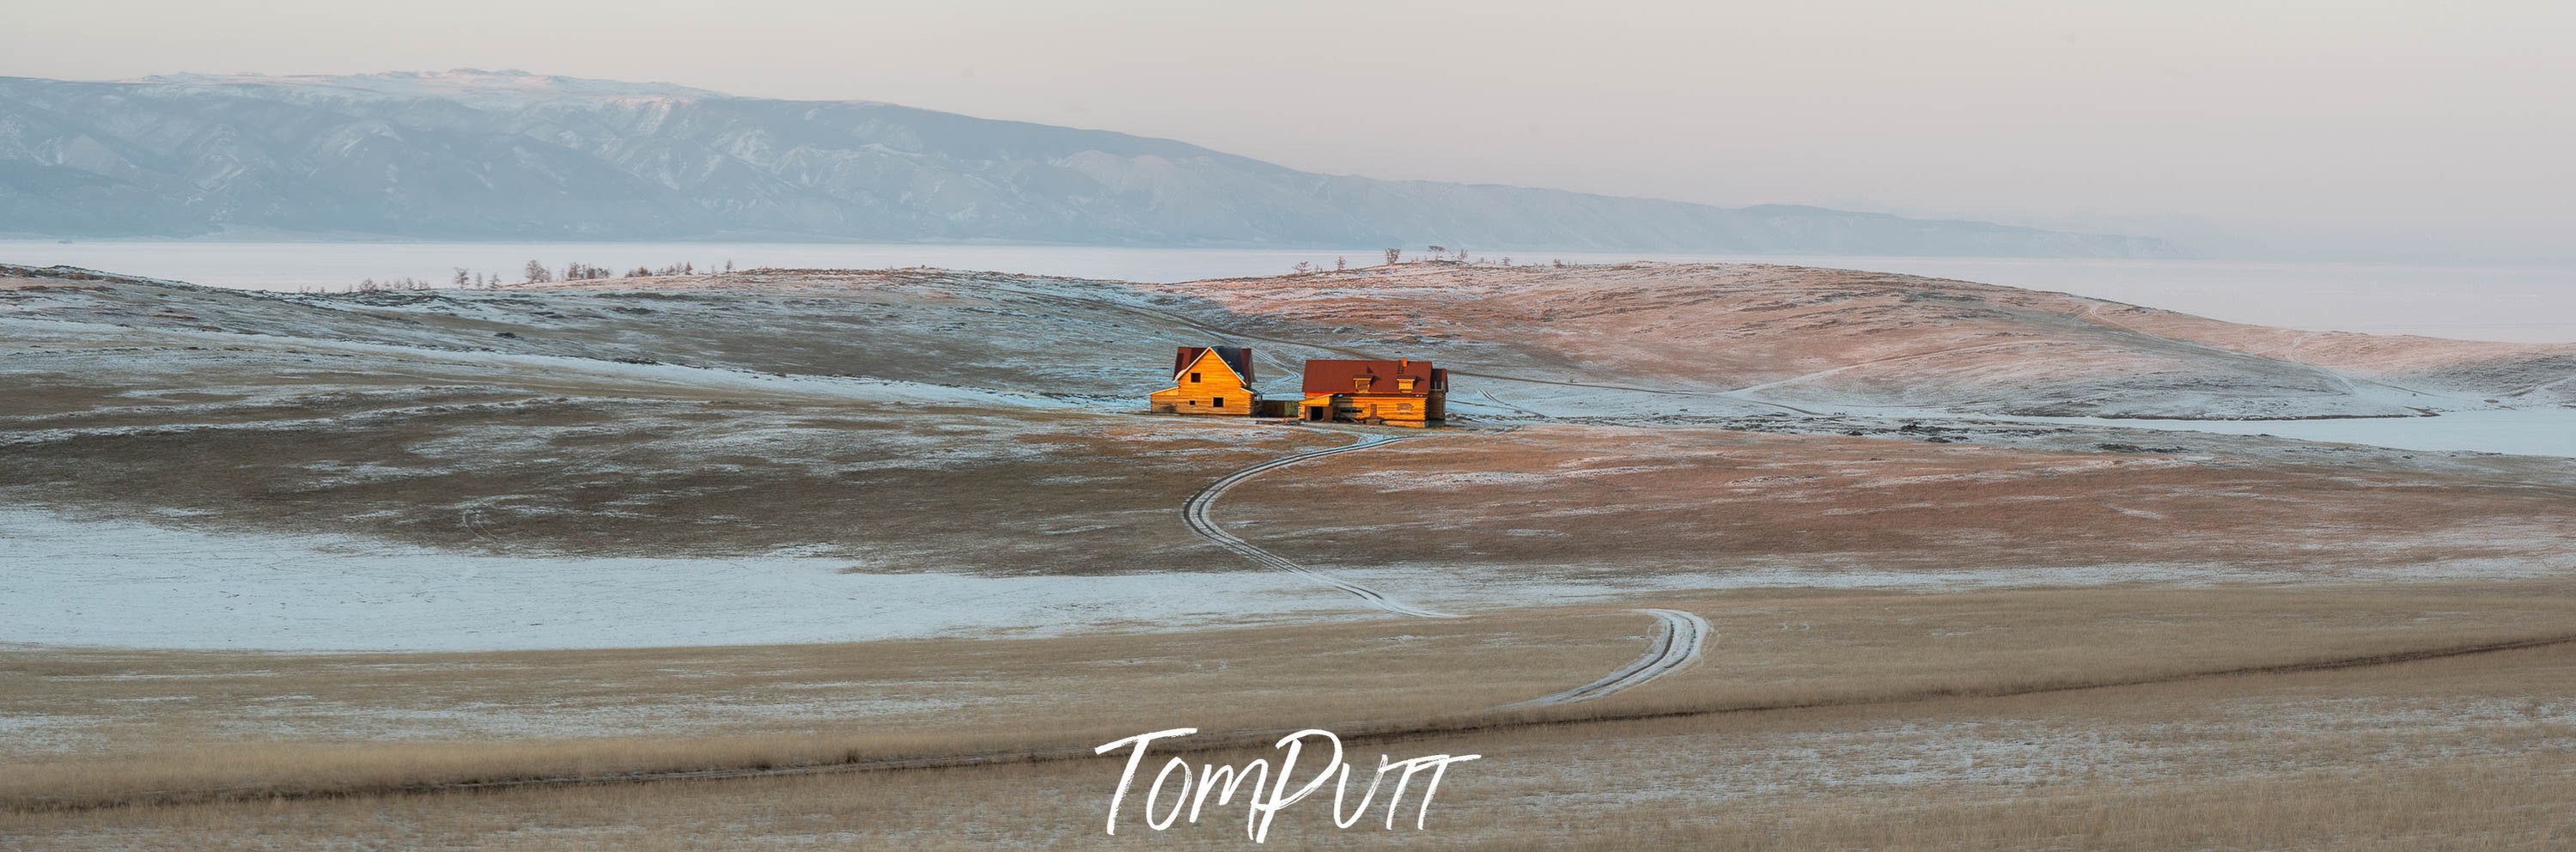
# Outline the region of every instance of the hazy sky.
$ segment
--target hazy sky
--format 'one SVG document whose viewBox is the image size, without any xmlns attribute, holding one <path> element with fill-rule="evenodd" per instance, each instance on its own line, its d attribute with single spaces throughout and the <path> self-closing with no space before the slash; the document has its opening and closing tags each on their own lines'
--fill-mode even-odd
<svg viewBox="0 0 2576 852">
<path fill-rule="evenodd" d="M 11 2 L 0 21 L 0 75 L 104 79 L 173 72 L 339 73 L 476 67 L 681 83 L 746 95 L 884 101 L 972 114 L 1170 137 L 1314 171 L 1543 186 L 1734 205 L 1781 202 L 2198 237 L 2205 227 L 2251 239 L 2272 251 L 2576 260 L 2576 2 L 1776 2 L 1116 2 L 749 0 L 720 4 L 613 0 L 451 0 L 378 4 L 343 0 L 88 0 L 76 3 Z"/>
</svg>

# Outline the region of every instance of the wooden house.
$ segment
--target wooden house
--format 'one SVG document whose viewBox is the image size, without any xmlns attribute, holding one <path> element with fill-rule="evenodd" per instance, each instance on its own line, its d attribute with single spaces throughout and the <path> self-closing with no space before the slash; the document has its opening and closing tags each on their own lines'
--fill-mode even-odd
<svg viewBox="0 0 2576 852">
<path fill-rule="evenodd" d="M 1301 409 L 1303 419 L 1311 421 L 1338 421 L 1416 427 L 1437 426 L 1445 419 L 1446 372 L 1429 363 L 1400 360 L 1313 360 L 1306 361 Z"/>
<path fill-rule="evenodd" d="M 1259 395 L 1252 387 L 1254 372 L 1251 349 L 1244 347 L 1186 347 L 1178 347 L 1174 365 L 1173 387 L 1149 395 L 1149 410 L 1155 413 L 1198 415 L 1252 416 L 1260 405 Z"/>
</svg>

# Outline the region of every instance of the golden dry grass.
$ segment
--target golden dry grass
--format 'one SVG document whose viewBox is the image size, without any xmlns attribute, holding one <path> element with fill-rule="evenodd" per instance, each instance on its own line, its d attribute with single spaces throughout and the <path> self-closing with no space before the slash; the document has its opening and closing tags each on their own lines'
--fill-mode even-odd
<svg viewBox="0 0 2576 852">
<path fill-rule="evenodd" d="M 2566 635 L 2576 601 L 2563 587 L 2513 589 L 2140 589 L 2030 590 L 1942 595 L 1750 594 L 1680 604 L 1708 616 L 1718 631 L 1702 666 L 1610 699 L 1559 708 L 1492 713 L 1488 708 L 1584 682 L 1643 651 L 1644 616 L 1599 610 L 1141 636 L 710 649 L 426 655 L 262 655 L 31 651 L 9 656 L 6 714 L 92 716 L 103 747 L 11 760 L 0 798 L 20 808 L 388 789 L 535 778 L 806 765 L 1076 748 L 1159 727 L 1196 726 L 1213 735 L 1329 725 L 1351 732 L 1510 729 L 1527 722 L 1764 712 L 2135 683 Z M 538 713 L 556 713 L 586 735 L 508 731 Z M 227 725 L 246 716 L 273 720 L 270 727 Z"/>
<path fill-rule="evenodd" d="M 1569 849 L 2529 849 L 2554 847 L 2576 826 L 2566 798 L 2576 791 L 2576 650 L 2564 647 L 2358 669 L 2240 677 L 1998 698 L 1967 698 L 1486 731 L 1362 747 L 1358 754 L 1481 753 L 1447 778 L 1426 830 L 1332 829 L 1302 805 L 1284 815 L 1270 842 L 1288 848 Z M 1119 761 L 1106 757 L 1064 763 L 844 776 L 0 816 L 0 834 L 43 848 L 307 849 L 365 847 L 671 850 L 793 848 L 1233 848 L 1245 843 L 1239 807 L 1158 835 L 1131 824 L 1111 838 L 1098 829 Z"/>
<path fill-rule="evenodd" d="M 1146 719 L 1223 730 L 1462 715 L 1586 682 L 1636 656 L 1643 619 L 1630 613 L 1577 611 L 1449 620 L 1391 620 L 1199 632 L 1004 640 L 930 640 L 782 646 L 439 654 L 295 654 L 25 649 L 0 652 L 0 718 L 71 720 L 0 746 L 0 803 L 21 807 L 343 789 L 561 776 L 806 764 L 1004 751 L 1107 741 Z"/>
<path fill-rule="evenodd" d="M 2293 364 L 2325 365 L 2404 384 L 2492 396 L 2565 375 L 2576 365 L 2576 346 L 2470 342 L 2384 335 L 2317 334 L 2228 323 L 2063 294 L 1890 273 L 1752 264 L 1631 264 L 1567 267 L 1410 264 L 1327 273 L 1142 286 L 1215 302 L 1253 328 L 1295 339 L 1338 339 L 1343 345 L 1405 351 L 1455 367 L 1594 382 L 1609 381 L 1710 389 L 1758 387 L 1761 398 L 2033 413 L 2180 416 L 2404 415 L 2404 409 L 2360 400 L 2334 378 Z"/>
<path fill-rule="evenodd" d="M 2169 577 L 2177 572 L 2278 572 L 2287 577 L 2342 580 L 2352 571 L 2434 566 L 2440 576 L 2462 576 L 2447 564 L 2483 559 L 2565 568 L 2576 549 L 2576 497 L 2566 460 L 2500 457 L 2458 460 L 2249 458 L 2244 456 L 2058 452 L 1681 428 L 1635 429 L 1537 426 L 1467 440 L 1416 441 L 1314 460 L 1290 475 L 1255 479 L 1230 493 L 1224 519 L 1239 535 L 1290 558 L 1324 566 L 1402 563 L 1620 576 L 1649 571 L 1724 574 L 1740 569 L 1924 571 L 2102 566 L 2104 579 Z"/>
<path fill-rule="evenodd" d="M 2276 667 L 2576 635 L 2576 589 L 2558 582 L 2464 586 L 2129 588 L 1894 594 L 1870 592 L 1770 592 L 1699 601 L 1662 601 L 1707 614 L 1718 633 L 1707 663 L 1640 690 L 1595 702 L 1594 712 L 1619 713 L 1885 701 L 1901 698 L 2012 693 L 2187 676 L 2242 667 Z"/>
</svg>

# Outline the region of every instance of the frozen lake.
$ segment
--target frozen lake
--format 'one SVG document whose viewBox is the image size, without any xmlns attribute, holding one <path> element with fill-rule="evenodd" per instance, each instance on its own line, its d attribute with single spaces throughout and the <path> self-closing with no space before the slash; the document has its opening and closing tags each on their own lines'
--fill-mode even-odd
<svg viewBox="0 0 2576 852">
<path fill-rule="evenodd" d="M 1160 282 L 1285 273 L 1300 261 L 1329 266 L 1339 257 L 1356 266 L 1380 262 L 1380 249 L 1162 249 L 987 245 L 870 245 L 815 243 L 480 243 L 41 241 L 0 241 L 0 261 L 39 265 L 64 264 L 227 287 L 286 290 L 347 288 L 362 279 L 412 278 L 445 284 L 459 268 L 516 281 L 526 261 L 537 258 L 556 270 L 573 261 L 620 270 L 687 262 L 707 270 L 731 261 L 738 267 L 873 268 L 916 266 Z M 2338 330 L 2532 342 L 2576 342 L 2576 266 L 2408 265 L 2207 261 L 1707 255 L 1494 250 L 1475 252 L 1478 257 L 1524 263 L 1654 260 L 1677 262 L 1760 262 L 1901 272 L 2079 294 L 2235 321 L 2310 330 Z"/>
<path fill-rule="evenodd" d="M 923 637 L 1028 637 L 1090 632 L 1175 631 L 1386 616 L 1311 578 L 1276 571 L 989 577 L 935 572 L 849 573 L 850 561 L 789 555 L 715 558 L 493 556 L 434 550 L 341 536 L 216 531 L 127 520 L 80 520 L 43 510 L 0 507 L 0 644 L 309 651 L 462 651 L 844 642 Z M 1921 591 L 2140 583 L 2160 584 L 2401 582 L 2565 576 L 2569 560 L 2454 560 L 2433 566 L 2242 569 L 2225 565 L 2134 564 L 1932 570 L 1741 567 L 1698 573 L 1570 580 L 1546 575 L 1461 574 L 1436 566 L 1414 565 L 1337 573 L 1457 613 L 1536 604 L 1624 601 L 1684 591 L 1760 588 L 1868 588 Z"/>
<path fill-rule="evenodd" d="M 0 508 L 0 644 L 313 650 L 472 650 L 835 642 L 935 636 L 1041 636 L 1094 630 L 1183 629 L 1347 617 L 1359 612 L 1346 594 L 1290 574 L 1242 573 L 989 577 L 941 573 L 845 573 L 851 561 L 785 555 L 726 559 L 578 557 L 534 558 L 461 554 L 339 536 L 234 534 L 117 520 L 76 520 L 39 510 Z"/>
</svg>

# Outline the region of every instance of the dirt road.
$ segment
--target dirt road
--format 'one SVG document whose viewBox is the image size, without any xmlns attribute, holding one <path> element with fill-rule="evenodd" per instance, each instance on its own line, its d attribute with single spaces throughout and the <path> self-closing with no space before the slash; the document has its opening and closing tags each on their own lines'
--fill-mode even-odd
<svg viewBox="0 0 2576 852">
<path fill-rule="evenodd" d="M 1186 499 L 1182 516 L 1191 530 L 1213 542 L 1256 563 L 1314 578 L 1386 611 L 1415 617 L 1450 618 L 1457 616 L 1407 604 L 1360 584 L 1316 571 L 1254 545 L 1226 532 L 1208 516 L 1214 501 L 1233 486 L 1265 472 L 1315 458 L 1366 449 L 1419 436 L 1362 434 L 1351 444 L 1293 454 L 1239 469 L 1201 489 Z M 1640 609 L 1658 620 L 1657 632 L 1646 655 L 1593 682 L 1547 696 L 1506 705 L 1502 709 L 1569 704 L 1598 699 L 1641 685 L 1685 668 L 1697 661 L 1712 631 L 1709 622 L 1695 614 L 1670 609 Z"/>
<path fill-rule="evenodd" d="M 1294 454 L 1243 468 L 1233 472 L 1192 494 L 1184 503 L 1183 519 L 1192 531 L 1218 545 L 1256 563 L 1312 578 L 1349 594 L 1376 608 L 1403 615 L 1432 618 L 1452 618 L 1457 616 L 1406 604 L 1368 587 L 1311 569 L 1251 544 L 1225 531 L 1210 519 L 1209 510 L 1214 501 L 1230 488 L 1264 472 L 1314 458 L 1366 449 L 1413 437 L 1363 434 L 1352 444 Z"/>
<path fill-rule="evenodd" d="M 1714 634 L 1710 623 L 1700 615 L 1671 609 L 1642 609 L 1637 611 L 1657 618 L 1657 632 L 1648 653 L 1624 667 L 1594 682 L 1550 695 L 1505 705 L 1496 709 L 1513 709 L 1578 703 L 1610 695 L 1657 679 L 1686 668 L 1698 660 L 1706 643 Z"/>
</svg>

